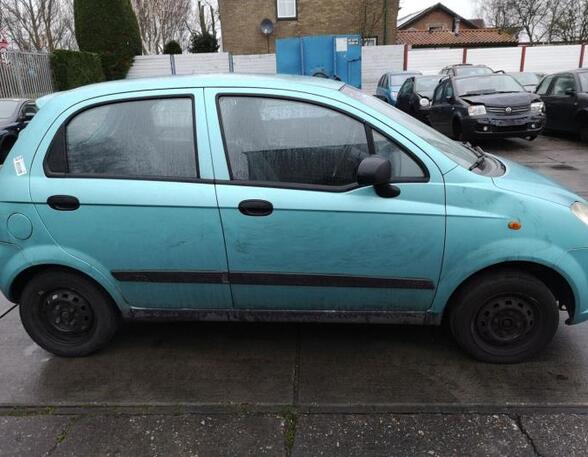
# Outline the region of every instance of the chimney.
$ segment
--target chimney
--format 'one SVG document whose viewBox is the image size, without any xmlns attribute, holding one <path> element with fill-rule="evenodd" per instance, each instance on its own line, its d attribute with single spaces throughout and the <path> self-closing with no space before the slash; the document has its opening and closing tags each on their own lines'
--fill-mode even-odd
<svg viewBox="0 0 588 457">
<path fill-rule="evenodd" d="M 461 22 L 460 18 L 455 18 L 454 21 L 454 33 L 456 36 L 459 35 L 460 31 L 460 22 Z"/>
</svg>

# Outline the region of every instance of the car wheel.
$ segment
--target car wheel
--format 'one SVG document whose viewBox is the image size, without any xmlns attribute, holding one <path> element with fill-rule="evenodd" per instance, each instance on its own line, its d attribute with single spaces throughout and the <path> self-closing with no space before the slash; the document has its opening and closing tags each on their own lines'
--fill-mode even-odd
<svg viewBox="0 0 588 457">
<path fill-rule="evenodd" d="M 552 339 L 558 327 L 559 312 L 555 298 L 549 288 L 534 276 L 515 270 L 511 270 L 482 276 L 471 281 L 464 289 L 459 292 L 450 309 L 449 322 L 452 334 L 459 345 L 467 352 L 480 361 L 495 363 L 517 363 L 525 360 L 542 350 Z"/>
<path fill-rule="evenodd" d="M 20 314 L 23 325 L 28 334 L 39 346 L 56 355 L 66 357 L 79 357 L 88 355 L 104 347 L 112 338 L 118 329 L 120 321 L 119 313 L 109 296 L 92 281 L 80 275 L 66 271 L 48 271 L 33 277 L 23 290 L 20 301 Z"/>
</svg>

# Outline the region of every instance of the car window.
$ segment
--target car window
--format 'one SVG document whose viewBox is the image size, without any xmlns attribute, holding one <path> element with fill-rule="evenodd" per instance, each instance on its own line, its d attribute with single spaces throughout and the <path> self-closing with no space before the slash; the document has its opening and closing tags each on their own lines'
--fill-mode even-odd
<svg viewBox="0 0 588 457">
<path fill-rule="evenodd" d="M 571 89 L 576 90 L 576 84 L 573 76 L 569 74 L 567 75 L 561 75 L 556 78 L 554 84 L 553 83 L 552 95 L 557 96 L 562 96 L 566 95 L 566 90 Z"/>
<path fill-rule="evenodd" d="M 71 175 L 92 175 L 115 178 L 197 178 L 197 169 L 193 109 L 193 103 L 191 98 L 180 98 L 149 99 L 108 104 L 86 109 L 70 120 L 65 129 L 64 142 L 67 172 Z M 54 141 L 48 160 L 48 164 L 59 163 L 57 159 L 52 160 L 52 155 L 59 155 L 59 141 Z M 51 167 L 50 171 L 60 171 Z"/>
<path fill-rule="evenodd" d="M 17 109 L 19 105 L 19 101 L 9 100 L 0 100 L 0 119 L 7 119 L 11 118 Z"/>
<path fill-rule="evenodd" d="M 372 129 L 374 144 L 374 153 L 380 155 L 391 161 L 392 167 L 392 178 L 423 178 L 425 175 L 422 169 L 415 160 L 408 155 L 400 146 L 393 142 L 383 135 Z"/>
<path fill-rule="evenodd" d="M 548 76 L 544 78 L 537 88 L 536 93 L 540 95 L 546 95 L 549 89 L 550 85 L 553 80 L 554 76 L 552 75 L 553 76 Z"/>
<path fill-rule="evenodd" d="M 511 76 L 503 74 L 495 74 L 483 76 L 459 78 L 455 80 L 456 90 L 459 96 L 477 95 L 499 93 L 506 93 L 525 92 L 525 89 Z"/>
<path fill-rule="evenodd" d="M 442 102 L 444 90 L 447 83 L 447 81 L 441 83 L 436 87 L 433 98 L 433 103 L 437 104 Z"/>
<path fill-rule="evenodd" d="M 588 92 L 588 72 L 582 72 L 577 74 L 580 80 L 581 86 L 580 92 Z"/>
<path fill-rule="evenodd" d="M 454 73 L 459 76 L 463 76 L 484 75 L 491 74 L 494 72 L 490 68 L 486 67 L 473 67 L 466 66 L 462 67 L 454 67 Z"/>
<path fill-rule="evenodd" d="M 416 92 L 432 92 L 436 88 L 439 83 L 439 76 L 429 77 L 426 76 L 416 79 Z"/>
<path fill-rule="evenodd" d="M 452 97 L 454 96 L 454 92 L 452 83 L 449 81 L 448 81 L 445 86 L 444 97 L 446 100 L 448 97 Z"/>
<path fill-rule="evenodd" d="M 316 185 L 325 186 L 343 186 L 356 183 L 356 174 L 359 163 L 370 154 L 364 124 L 337 111 L 317 105 L 293 100 L 256 97 L 222 96 L 219 100 L 220 111 L 227 155 L 233 180 Z"/>
</svg>

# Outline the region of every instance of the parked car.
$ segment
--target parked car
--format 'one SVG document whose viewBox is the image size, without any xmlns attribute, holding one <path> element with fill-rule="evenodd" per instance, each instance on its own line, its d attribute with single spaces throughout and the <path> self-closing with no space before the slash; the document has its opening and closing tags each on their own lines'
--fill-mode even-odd
<svg viewBox="0 0 588 457">
<path fill-rule="evenodd" d="M 525 167 L 453 141 L 380 100 L 339 82 L 324 79 L 230 74 L 118 81 L 83 87 L 40 101 L 40 109 L 0 170 L 0 290 L 19 307 L 24 328 L 41 347 L 60 356 L 85 356 L 105 346 L 123 319 L 321 321 L 435 324 L 447 321 L 458 343 L 476 358 L 490 362 L 519 362 L 542 350 L 558 329 L 559 307 L 567 310 L 569 325 L 588 320 L 588 202 Z"/>
<path fill-rule="evenodd" d="M 544 126 L 544 105 L 539 96 L 529 93 L 513 78 L 505 74 L 492 74 L 480 76 L 454 77 L 447 78 L 436 88 L 429 116 L 431 125 L 441 132 L 455 139 L 472 141 L 487 138 L 495 138 L 518 137 L 533 140 L 540 134 Z"/>
<path fill-rule="evenodd" d="M 34 101 L 26 99 L 6 98 L 8 99 L 0 99 L 0 165 L 2 165 L 8 153 L 15 143 L 20 131 L 27 126 L 29 122 L 36 113 L 37 109 Z"/>
<path fill-rule="evenodd" d="M 433 76 L 413 76 L 407 79 L 399 91 L 396 103 L 397 108 L 426 123 L 429 123 L 428 116 L 434 91 L 439 82 L 439 75 Z"/>
<path fill-rule="evenodd" d="M 400 72 L 398 73 L 386 73 L 379 80 L 376 92 L 376 96 L 392 105 L 395 105 L 398 92 L 408 77 L 422 74 L 419 72 Z"/>
<path fill-rule="evenodd" d="M 588 69 L 579 69 L 546 76 L 538 87 L 536 92 L 541 98 L 545 104 L 546 114 L 546 129 L 579 134 L 582 140 L 588 142 Z"/>
<path fill-rule="evenodd" d="M 542 78 L 546 75 L 542 73 L 530 72 L 509 72 L 511 73 L 506 73 L 516 79 L 528 92 L 535 92 L 535 91 Z"/>
<path fill-rule="evenodd" d="M 461 64 L 455 64 L 444 67 L 440 72 L 441 75 L 450 76 L 465 76 L 482 75 L 491 74 L 495 72 L 489 67 L 485 65 Z"/>
</svg>

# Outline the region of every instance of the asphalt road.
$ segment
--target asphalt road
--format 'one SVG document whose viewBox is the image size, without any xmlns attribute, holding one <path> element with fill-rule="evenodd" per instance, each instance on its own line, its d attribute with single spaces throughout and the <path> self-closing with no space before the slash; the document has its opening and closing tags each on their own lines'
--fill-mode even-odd
<svg viewBox="0 0 588 457">
<path fill-rule="evenodd" d="M 59 359 L 38 348 L 25 334 L 15 309 L 0 321 L 0 456 L 88 456 L 101 455 L 140 456 L 176 455 L 221 456 L 263 455 L 290 456 L 346 455 L 505 456 L 588 456 L 588 325 L 562 326 L 550 348 L 533 360 L 512 367 L 478 363 L 461 352 L 441 328 L 417 327 L 297 324 L 128 324 L 105 351 L 84 359 Z M 531 143 L 517 140 L 485 144 L 485 149 L 533 167 L 588 198 L 588 147 L 568 138 L 544 136 Z M 4 301 L 0 305 L 0 314 L 10 305 Z"/>
</svg>

